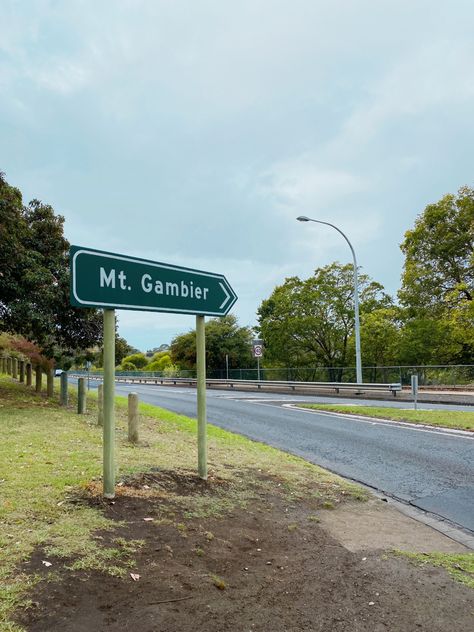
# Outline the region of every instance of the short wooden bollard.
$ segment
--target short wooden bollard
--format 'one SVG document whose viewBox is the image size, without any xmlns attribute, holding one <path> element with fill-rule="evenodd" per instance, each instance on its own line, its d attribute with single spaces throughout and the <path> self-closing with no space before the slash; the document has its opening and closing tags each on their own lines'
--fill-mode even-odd
<svg viewBox="0 0 474 632">
<path fill-rule="evenodd" d="M 103 385 L 101 382 L 98 386 L 98 418 L 97 420 L 98 426 L 103 426 Z"/>
<path fill-rule="evenodd" d="M 13 358 L 12 361 L 12 375 L 13 379 L 18 379 L 18 362 L 17 358 Z"/>
<path fill-rule="evenodd" d="M 133 443 L 137 443 L 139 438 L 138 433 L 139 416 L 138 413 L 138 393 L 129 393 L 128 398 L 128 440 Z"/>
<path fill-rule="evenodd" d="M 20 361 L 19 366 L 19 379 L 20 383 L 24 383 L 25 381 L 25 361 Z"/>
<path fill-rule="evenodd" d="M 54 393 L 54 369 L 49 368 L 47 372 L 47 396 L 49 397 L 53 397 Z"/>
<path fill-rule="evenodd" d="M 80 377 L 78 380 L 78 406 L 77 410 L 78 414 L 86 414 L 86 381 L 84 377 Z"/>
<path fill-rule="evenodd" d="M 12 374 L 12 359 L 11 357 L 7 357 L 7 374 L 10 375 Z"/>
<path fill-rule="evenodd" d="M 0 361 L 1 361 L 0 367 L 1 373 L 6 373 L 6 357 L 4 356 L 2 356 Z"/>
<path fill-rule="evenodd" d="M 42 369 L 40 365 L 37 365 L 35 369 L 35 392 L 40 393 L 42 389 Z"/>
<path fill-rule="evenodd" d="M 27 386 L 31 386 L 32 384 L 32 367 L 31 363 L 27 363 L 26 368 L 26 384 Z"/>
<path fill-rule="evenodd" d="M 68 406 L 68 374 L 64 371 L 60 376 L 60 406 Z"/>
</svg>

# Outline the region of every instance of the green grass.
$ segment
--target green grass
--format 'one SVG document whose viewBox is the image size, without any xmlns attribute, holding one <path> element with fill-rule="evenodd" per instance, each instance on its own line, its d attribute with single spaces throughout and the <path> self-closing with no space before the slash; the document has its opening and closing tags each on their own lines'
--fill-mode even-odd
<svg viewBox="0 0 474 632">
<path fill-rule="evenodd" d="M 86 494 L 101 493 L 102 455 L 101 429 L 96 424 L 96 392 L 89 393 L 88 414 L 76 415 L 74 396 L 68 409 L 59 407 L 56 397 L 50 400 L 6 376 L 0 376 L 0 430 L 2 434 L 0 445 L 0 630 L 12 632 L 20 629 L 11 622 L 12 612 L 26 602 L 28 590 L 41 579 L 20 569 L 39 546 L 45 559 L 53 564 L 42 573 L 42 580 L 52 577 L 62 568 L 98 570 L 119 577 L 125 575 L 133 563 L 133 554 L 143 543 L 113 538 L 113 531 L 117 523 L 107 519 L 99 508 L 76 500 Z M 185 534 L 183 519 L 224 515 L 236 507 L 240 507 L 268 492 L 284 494 L 291 500 L 313 497 L 321 507 L 327 502 L 334 506 L 345 498 L 365 498 L 366 494 L 358 487 L 316 466 L 272 448 L 208 425 L 208 453 L 210 480 L 223 481 L 213 494 L 168 497 L 156 516 L 156 523 L 173 524 Z M 119 478 L 155 467 L 194 475 L 197 467 L 196 421 L 146 404 L 140 404 L 140 442 L 134 446 L 127 441 L 126 424 L 127 399 L 117 397 L 117 458 Z M 122 493 L 136 493 L 125 486 L 116 489 Z M 99 531 L 103 534 L 111 533 L 106 539 L 96 536 Z M 181 516 L 175 519 L 173 505 Z"/>
<path fill-rule="evenodd" d="M 425 424 L 435 426 L 473 431 L 474 429 L 474 412 L 467 411 L 435 410 L 407 410 L 396 408 L 385 407 L 330 404 L 304 404 L 299 407 L 311 409 L 357 415 L 405 422 L 417 424 Z"/>
<path fill-rule="evenodd" d="M 396 551 L 396 554 L 407 558 L 418 565 L 426 565 L 440 567 L 444 568 L 454 579 L 466 585 L 471 588 L 474 588 L 474 554 L 466 554 L 425 553 L 420 554 L 401 551 Z"/>
</svg>

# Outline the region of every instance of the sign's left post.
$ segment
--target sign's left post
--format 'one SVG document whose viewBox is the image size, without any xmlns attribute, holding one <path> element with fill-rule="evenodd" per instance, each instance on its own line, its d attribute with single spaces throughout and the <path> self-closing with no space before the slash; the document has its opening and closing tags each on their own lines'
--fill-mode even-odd
<svg viewBox="0 0 474 632">
<path fill-rule="evenodd" d="M 115 498 L 115 492 L 115 377 L 115 310 L 111 309 L 104 309 L 103 318 L 103 343 L 104 353 L 103 376 L 103 493 L 105 498 Z"/>
</svg>

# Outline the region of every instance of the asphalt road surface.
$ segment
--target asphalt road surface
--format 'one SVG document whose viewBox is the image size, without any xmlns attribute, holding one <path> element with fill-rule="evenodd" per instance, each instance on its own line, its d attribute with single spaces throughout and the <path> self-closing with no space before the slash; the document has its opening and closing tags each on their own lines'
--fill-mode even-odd
<svg viewBox="0 0 474 632">
<path fill-rule="evenodd" d="M 269 393 L 257 393 L 235 392 L 207 389 L 208 421 L 218 426 L 287 451 L 412 505 L 448 520 L 470 532 L 474 532 L 474 434 L 406 425 L 390 422 L 343 418 L 330 413 L 309 412 L 291 407 L 297 402 L 342 403 L 356 403 L 351 398 L 333 400 L 329 397 L 294 396 Z M 116 384 L 117 395 L 137 391 L 141 400 L 190 417 L 196 417 L 196 389 L 138 384 L 130 385 Z M 410 407 L 406 402 L 385 402 L 357 399 L 358 404 Z M 460 409 L 464 407 L 427 404 L 418 408 Z"/>
</svg>

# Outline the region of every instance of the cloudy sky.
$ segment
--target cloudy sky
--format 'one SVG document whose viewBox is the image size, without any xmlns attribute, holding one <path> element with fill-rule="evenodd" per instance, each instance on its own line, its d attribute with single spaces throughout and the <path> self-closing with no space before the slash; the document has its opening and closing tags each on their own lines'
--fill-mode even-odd
<svg viewBox="0 0 474 632">
<path fill-rule="evenodd" d="M 362 268 L 394 294 L 398 290 L 403 260 L 398 245 L 425 205 L 466 184 L 473 185 L 474 109 L 474 2 L 468 0 L 79 0 L 0 0 L 0 168 L 28 199 L 35 197 L 53 205 L 66 218 L 65 233 L 72 243 L 225 274 L 240 298 L 233 310 L 242 324 L 254 325 L 258 305 L 287 275 L 309 276 L 314 268 L 335 260 L 350 262 L 350 251 L 340 235 L 329 227 L 295 222 L 296 215 L 304 214 L 337 224 L 351 238 Z M 155 347 L 193 326 L 193 318 L 177 315 L 119 312 L 120 334 L 140 349 Z"/>
</svg>

